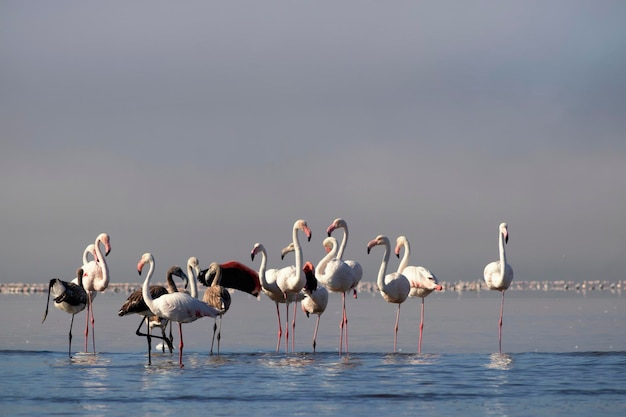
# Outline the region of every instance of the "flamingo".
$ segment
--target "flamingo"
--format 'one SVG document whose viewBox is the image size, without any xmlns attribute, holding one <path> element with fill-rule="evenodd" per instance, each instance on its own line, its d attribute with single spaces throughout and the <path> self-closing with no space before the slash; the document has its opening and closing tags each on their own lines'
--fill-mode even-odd
<svg viewBox="0 0 626 417">
<path fill-rule="evenodd" d="M 148 354 L 149 364 L 151 364 L 151 337 L 155 337 L 163 340 L 167 345 L 170 352 L 172 352 L 172 338 L 170 329 L 170 338 L 166 337 L 164 330 L 168 323 L 167 319 L 156 316 L 148 307 L 143 298 L 142 290 L 138 289 L 129 295 L 117 314 L 121 317 L 130 314 L 137 314 L 142 316 L 139 326 L 136 331 L 136 336 L 146 336 L 148 344 Z M 165 294 L 178 292 L 176 284 L 174 283 L 173 276 L 181 277 L 185 283 L 186 288 L 188 284 L 188 277 L 178 265 L 172 267 L 167 271 L 166 278 L 167 288 L 159 285 L 154 285 L 150 286 L 150 292 L 153 299 L 156 299 Z M 151 336 L 151 330 L 154 327 L 160 327 L 162 332 L 162 337 L 158 336 Z M 149 328 L 147 334 L 139 332 L 145 320 Z"/>
<path fill-rule="evenodd" d="M 502 353 L 501 345 L 502 323 L 503 312 L 504 294 L 509 287 L 513 279 L 513 270 L 510 264 L 506 262 L 505 244 L 508 243 L 508 224 L 504 222 L 499 225 L 499 260 L 487 264 L 484 270 L 484 279 L 488 288 L 491 290 L 496 290 L 502 292 L 499 326 L 499 353 Z"/>
<path fill-rule="evenodd" d="M 244 264 L 234 260 L 223 263 L 213 263 L 206 269 L 200 271 L 198 275 L 198 281 L 207 287 L 211 286 L 219 272 L 220 275 L 220 285 L 227 288 L 241 291 L 252 295 L 256 297 L 261 293 L 261 284 L 258 273 L 256 271 Z"/>
<path fill-rule="evenodd" d="M 215 269 L 217 272 L 210 286 L 205 291 L 203 297 L 203 301 L 209 305 L 215 307 L 219 312 L 219 330 L 217 333 L 217 352 L 219 356 L 221 335 L 222 317 L 228 310 L 231 304 L 231 296 L 228 290 L 224 287 L 220 285 L 222 273 L 222 268 L 215 262 L 210 265 L 209 269 Z M 213 328 L 213 334 L 210 351 L 211 356 L 213 353 L 213 349 L 216 332 L 218 329 L 216 318 Z"/>
<path fill-rule="evenodd" d="M 406 276 L 398 272 L 393 272 L 386 275 L 386 269 L 389 258 L 390 246 L 390 242 L 387 236 L 379 235 L 369 242 L 367 246 L 368 255 L 373 247 L 380 245 L 385 247 L 385 250 L 379 271 L 377 280 L 377 284 L 380 292 L 383 297 L 387 302 L 398 304 L 394 333 L 394 353 L 397 349 L 397 336 L 400 311 L 400 306 L 408 297 L 410 290 L 410 283 Z"/>
<path fill-rule="evenodd" d="M 257 297 L 261 291 L 261 285 L 258 273 L 246 265 L 237 261 L 229 261 L 221 264 L 216 262 L 211 263 L 208 268 L 199 272 L 198 279 L 202 284 L 208 287 L 204 294 L 203 300 L 214 307 L 222 311 L 219 317 L 220 322 L 218 330 L 217 323 L 214 324 L 213 335 L 210 352 L 212 355 L 216 331 L 217 330 L 218 346 L 218 355 L 220 346 L 222 317 L 229 308 L 231 301 L 231 297 L 228 289 L 235 289 L 252 295 Z"/>
<path fill-rule="evenodd" d="M 86 322 L 85 335 L 85 353 L 88 349 L 88 344 L 89 322 L 91 319 L 92 333 L 92 342 L 94 355 L 96 351 L 95 344 L 95 318 L 93 312 L 93 302 L 96 292 L 104 291 L 108 287 L 109 281 L 108 265 L 105 258 L 110 252 L 111 248 L 109 235 L 106 233 L 100 233 L 97 237 L 94 244 L 95 248 L 94 259 L 93 261 L 86 262 L 86 251 L 83 255 L 83 286 L 87 292 L 88 298 Z M 100 244 L 105 245 L 105 253 L 101 253 Z"/>
<path fill-rule="evenodd" d="M 316 314 L 317 316 L 312 345 L 313 345 L 313 351 L 316 352 L 316 341 L 321 314 L 325 312 L 328 302 L 328 290 L 322 286 L 317 286 L 318 282 L 315 276 L 315 269 L 313 263 L 306 261 L 303 270 L 307 278 L 307 284 L 303 290 L 304 297 L 301 302 L 301 308 L 308 318 L 310 314 Z"/>
<path fill-rule="evenodd" d="M 341 218 L 336 218 L 327 229 L 327 234 L 330 238 L 333 231 L 340 228 L 344 229 L 343 239 L 337 253 L 328 260 L 335 258 L 341 261 L 337 266 L 337 271 L 334 271 L 332 261 L 329 272 L 322 273 L 323 279 L 320 280 L 330 291 L 342 293 L 342 318 L 340 324 L 340 342 L 339 353 L 342 353 L 343 336 L 345 331 L 345 338 L 346 352 L 348 352 L 348 334 L 347 315 L 345 305 L 345 291 L 353 290 L 354 298 L 357 298 L 357 287 L 362 277 L 362 267 L 358 262 L 351 260 L 343 260 L 343 254 L 348 240 L 349 234 L 347 224 L 345 220 Z M 318 275 L 326 268 L 318 264 Z M 342 263 L 348 266 L 350 272 L 344 267 L 339 265 Z"/>
<path fill-rule="evenodd" d="M 182 361 L 183 349 L 184 345 L 182 331 L 182 323 L 187 323 L 192 322 L 202 317 L 210 317 L 214 318 L 219 314 L 218 310 L 201 301 L 194 297 L 197 293 L 197 287 L 195 274 L 191 280 L 191 295 L 185 293 L 179 292 L 165 294 L 158 298 L 154 299 L 151 295 L 149 287 L 155 264 L 154 258 L 151 253 L 144 253 L 137 265 L 137 270 L 140 275 L 146 263 L 149 264 L 149 270 L 143 283 L 142 288 L 142 293 L 144 301 L 153 314 L 167 319 L 173 321 L 178 322 L 180 339 L 179 350 L 179 363 L 181 368 L 184 366 Z"/>
<path fill-rule="evenodd" d="M 50 293 L 54 295 L 54 305 L 55 307 L 72 315 L 69 332 L 69 341 L 68 354 L 71 360 L 72 328 L 75 314 L 84 310 L 87 304 L 87 293 L 82 286 L 82 280 L 83 272 L 82 268 L 78 268 L 76 274 L 78 285 L 71 282 L 67 282 L 56 278 L 49 281 L 47 306 L 42 321 L 44 323 L 48 313 Z"/>
<path fill-rule="evenodd" d="M 306 285 L 306 278 L 302 270 L 302 252 L 299 240 L 298 231 L 301 231 L 306 235 L 309 242 L 312 234 L 305 220 L 300 219 L 295 221 L 292 230 L 292 241 L 294 246 L 295 260 L 295 265 L 285 267 L 278 270 L 276 277 L 276 283 L 283 295 L 286 305 L 286 350 L 288 350 L 289 330 L 289 305 L 296 297 L 296 304 L 294 307 L 294 315 L 292 325 L 292 353 L 295 349 L 295 325 L 297 306 L 297 299 L 298 295 Z M 290 298 L 289 294 L 294 294 Z"/>
<path fill-rule="evenodd" d="M 261 252 L 261 262 L 258 275 L 260 280 L 262 292 L 268 296 L 271 300 L 275 302 L 278 321 L 278 332 L 277 337 L 276 352 L 279 352 L 280 342 L 283 333 L 279 305 L 281 303 L 286 303 L 286 299 L 285 296 L 276 283 L 278 269 L 266 269 L 267 263 L 267 255 L 265 247 L 260 243 L 255 243 L 251 252 L 251 260 L 254 261 L 255 256 Z M 293 293 L 287 294 L 287 298 L 292 302 L 296 301 L 301 293 L 297 295 Z"/>
<path fill-rule="evenodd" d="M 405 275 L 411 284 L 410 297 L 421 297 L 421 315 L 418 348 L 418 353 L 421 353 L 422 338 L 424 323 L 424 300 L 433 290 L 442 291 L 442 286 L 438 282 L 435 276 L 427 268 L 420 266 L 408 266 L 410 255 L 410 245 L 408 239 L 404 236 L 399 236 L 396 240 L 395 254 L 399 258 L 402 247 L 404 247 L 404 254 L 398 268 L 397 272 Z"/>
</svg>

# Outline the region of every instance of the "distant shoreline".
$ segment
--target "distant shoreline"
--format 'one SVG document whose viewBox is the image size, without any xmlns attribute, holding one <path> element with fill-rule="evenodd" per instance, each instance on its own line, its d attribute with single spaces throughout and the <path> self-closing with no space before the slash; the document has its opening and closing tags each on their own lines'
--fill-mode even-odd
<svg viewBox="0 0 626 417">
<path fill-rule="evenodd" d="M 626 288 L 626 280 L 612 281 L 592 280 L 588 280 L 581 282 L 559 280 L 557 281 L 513 281 L 508 291 L 520 291 L 616 291 L 621 293 L 622 288 Z M 28 294 L 47 293 L 48 289 L 48 283 L 0 283 L 0 294 Z M 489 291 L 483 280 L 476 280 L 473 281 L 441 282 L 442 287 L 442 291 L 455 292 L 468 292 Z M 111 283 L 105 292 L 114 293 L 130 293 L 141 288 L 141 283 Z M 358 285 L 357 292 L 374 293 L 378 292 L 376 282 L 364 281 Z"/>
</svg>

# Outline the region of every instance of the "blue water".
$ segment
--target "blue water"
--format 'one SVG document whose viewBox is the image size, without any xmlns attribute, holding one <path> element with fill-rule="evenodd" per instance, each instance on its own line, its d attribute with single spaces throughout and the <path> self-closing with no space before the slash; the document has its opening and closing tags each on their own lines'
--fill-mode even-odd
<svg viewBox="0 0 626 417">
<path fill-rule="evenodd" d="M 133 335 L 139 318 L 119 318 L 114 313 L 126 296 L 122 294 L 103 294 L 96 299 L 96 338 L 98 354 L 75 353 L 83 350 L 84 315 L 77 316 L 74 325 L 73 358 L 67 358 L 67 333 L 70 315 L 53 309 L 45 323 L 40 323 L 45 304 L 45 296 L 0 295 L 3 320 L 0 336 L 0 396 L 2 416 L 63 415 L 115 416 L 120 415 L 212 415 L 216 416 L 341 415 L 378 416 L 382 415 L 545 416 L 626 416 L 626 304 L 620 294 L 511 293 L 506 302 L 503 340 L 504 354 L 493 353 L 497 348 L 498 294 L 438 294 L 427 297 L 423 355 L 415 352 L 419 302 L 403 307 L 399 338 L 400 353 L 391 353 L 395 308 L 376 296 L 364 294 L 348 303 L 351 354 L 341 356 L 337 354 L 339 299 L 331 296 L 332 305 L 322 318 L 317 353 L 312 353 L 310 344 L 314 319 L 298 315 L 296 353 L 274 352 L 277 325 L 274 305 L 267 300 L 237 295 L 224 320 L 221 355 L 208 355 L 212 319 L 185 325 L 184 369 L 178 366 L 178 353 L 153 353 L 152 365 L 148 367 L 145 340 Z"/>
</svg>

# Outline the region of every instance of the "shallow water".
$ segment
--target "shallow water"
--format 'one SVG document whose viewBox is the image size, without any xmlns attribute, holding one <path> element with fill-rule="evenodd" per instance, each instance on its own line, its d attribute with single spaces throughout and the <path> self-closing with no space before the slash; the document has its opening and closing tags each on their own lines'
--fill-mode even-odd
<svg viewBox="0 0 626 417">
<path fill-rule="evenodd" d="M 78 314 L 74 324 L 73 357 L 68 359 L 67 338 L 70 316 L 53 308 L 44 324 L 40 324 L 46 301 L 43 295 L 0 295 L 0 310 L 3 316 L 0 339 L 2 415 L 175 415 L 339 415 L 450 415 L 481 416 L 626 415 L 626 304 L 620 294 L 607 291 L 584 294 L 578 293 L 511 291 L 506 294 L 502 355 L 493 353 L 497 348 L 497 324 L 500 298 L 498 293 L 437 293 L 426 298 L 426 320 L 422 355 L 416 353 L 420 302 L 410 299 L 402 308 L 398 345 L 401 353 L 392 353 L 395 306 L 386 303 L 377 295 L 362 293 L 358 300 L 348 299 L 350 355 L 337 355 L 340 297 L 332 293 L 328 311 L 322 316 L 317 353 L 312 353 L 311 341 L 314 319 L 297 313 L 296 353 L 274 353 L 277 327 L 274 303 L 235 293 L 232 306 L 223 321 L 221 355 L 208 355 L 213 320 L 207 318 L 183 326 L 185 368 L 178 367 L 178 353 L 153 353 L 153 364 L 148 366 L 145 339 L 134 336 L 139 317 L 117 317 L 116 313 L 127 294 L 102 294 L 95 300 L 97 354 L 74 353 L 84 350 L 84 313 Z"/>
</svg>

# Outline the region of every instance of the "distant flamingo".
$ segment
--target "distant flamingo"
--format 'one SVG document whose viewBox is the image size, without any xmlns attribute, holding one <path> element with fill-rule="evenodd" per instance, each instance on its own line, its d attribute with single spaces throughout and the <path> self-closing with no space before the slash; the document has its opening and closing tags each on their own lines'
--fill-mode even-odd
<svg viewBox="0 0 626 417">
<path fill-rule="evenodd" d="M 151 338 L 153 337 L 161 339 L 166 343 L 170 352 L 173 350 L 172 345 L 171 330 L 170 333 L 170 338 L 167 337 L 164 330 L 168 323 L 167 319 L 156 316 L 148 307 L 143 298 L 142 290 L 140 289 L 130 294 L 118 312 L 118 316 L 122 317 L 129 314 L 135 314 L 143 316 L 136 331 L 136 336 L 146 336 L 148 344 L 148 354 L 149 364 L 151 364 Z M 179 290 L 174 282 L 173 275 L 182 278 L 185 283 L 186 288 L 189 282 L 187 276 L 179 266 L 173 266 L 167 271 L 166 278 L 167 288 L 159 285 L 150 285 L 150 292 L 153 299 L 157 299 L 163 295 L 170 293 L 174 293 Z M 152 327 L 160 327 L 162 331 L 162 337 L 150 335 Z M 149 329 L 147 333 L 141 333 L 140 329 L 145 321 Z M 158 320 L 151 320 L 154 316 Z"/>
<path fill-rule="evenodd" d="M 95 343 L 95 319 L 93 311 L 93 302 L 96 292 L 104 291 L 108 287 L 109 281 L 109 272 L 105 257 L 110 253 L 111 248 L 109 235 L 106 233 L 102 233 L 97 236 L 94 244 L 95 248 L 94 260 L 83 264 L 83 286 L 87 292 L 88 296 L 85 336 L 85 352 L 88 352 L 88 344 L 89 322 L 91 320 L 92 332 L 92 341 L 93 353 L 95 354 L 96 350 Z M 100 244 L 105 245 L 105 253 L 101 253 Z M 83 256 L 83 261 L 87 260 L 85 252 Z"/>
<path fill-rule="evenodd" d="M 380 293 L 387 302 L 398 304 L 394 333 L 394 353 L 397 349 L 397 337 L 400 309 L 401 304 L 407 299 L 410 291 L 410 283 L 406 276 L 396 271 L 386 275 L 386 270 L 389 258 L 390 244 L 388 237 L 379 234 L 377 237 L 369 242 L 367 246 L 367 252 L 370 253 L 371 248 L 380 245 L 384 246 L 385 250 L 379 271 L 377 283 Z"/>
<path fill-rule="evenodd" d="M 271 300 L 275 302 L 278 321 L 278 332 L 277 337 L 276 352 L 279 352 L 280 342 L 283 333 L 279 305 L 281 303 L 286 303 L 285 296 L 276 283 L 278 269 L 266 269 L 267 263 L 267 255 L 265 247 L 260 243 L 255 243 L 251 252 L 251 260 L 254 261 L 255 256 L 261 252 L 261 262 L 258 275 L 259 277 L 263 293 L 267 295 Z M 299 295 L 289 293 L 287 297 L 292 303 L 297 300 Z"/>
<path fill-rule="evenodd" d="M 405 249 L 403 257 L 399 265 L 397 272 L 401 273 L 407 277 L 411 285 L 411 289 L 409 295 L 411 297 L 421 297 L 421 315 L 418 348 L 418 353 L 421 353 L 423 328 L 424 326 L 424 299 L 434 290 L 441 291 L 442 287 L 438 283 L 436 277 L 427 269 L 421 266 L 408 266 L 410 255 L 410 245 L 408 239 L 404 236 L 399 236 L 396 240 L 395 254 L 399 258 L 402 247 Z"/>
<path fill-rule="evenodd" d="M 286 305 L 286 350 L 288 350 L 289 330 L 289 305 L 292 301 L 293 297 L 297 298 L 299 294 L 306 285 L 306 278 L 302 270 L 303 261 L 302 258 L 302 251 L 299 240 L 298 231 L 302 231 L 306 236 L 309 242 L 311 238 L 311 232 L 306 221 L 299 219 L 294 224 L 292 230 L 292 241 L 294 246 L 295 260 L 295 265 L 285 267 L 278 270 L 276 277 L 276 283 L 283 294 Z M 292 325 L 292 353 L 295 349 L 295 323 L 297 307 L 297 299 L 294 308 L 294 315 Z M 289 296 L 291 293 L 293 296 Z"/>
<path fill-rule="evenodd" d="M 315 268 L 311 262 L 305 262 L 303 270 L 307 278 L 307 284 L 304 290 L 303 288 L 304 297 L 301 302 L 301 308 L 308 318 L 310 314 L 316 314 L 317 318 L 312 343 L 314 353 L 316 350 L 316 341 L 321 314 L 324 313 L 328 303 L 328 292 L 326 288 L 322 286 L 317 286 L 318 282 L 315 276 Z"/>
<path fill-rule="evenodd" d="M 142 294 L 148 308 L 156 315 L 172 321 L 178 322 L 180 339 L 179 350 L 179 363 L 182 368 L 183 366 L 182 358 L 184 345 L 182 331 L 182 323 L 187 323 L 192 322 L 202 317 L 216 317 L 220 311 L 193 297 L 197 292 L 197 286 L 195 276 L 191 280 L 191 291 L 192 295 L 180 292 L 169 294 L 165 294 L 158 298 L 154 299 L 151 295 L 149 287 L 155 264 L 153 255 L 149 253 L 145 253 L 141 258 L 137 266 L 137 270 L 140 275 L 145 264 L 149 263 L 149 270 L 142 286 Z"/>
<path fill-rule="evenodd" d="M 499 260 L 489 263 L 484 270 L 484 279 L 487 285 L 490 290 L 497 290 L 502 292 L 502 296 L 499 323 L 499 352 L 502 353 L 501 342 L 504 293 L 509 287 L 513 279 L 513 268 L 506 262 L 505 245 L 508 241 L 508 224 L 503 222 L 499 226 Z"/>
<path fill-rule="evenodd" d="M 345 332 L 345 340 L 346 352 L 348 352 L 348 323 L 345 302 L 345 292 L 353 289 L 354 298 L 357 298 L 357 287 L 362 277 L 362 267 L 358 262 L 351 260 L 342 260 L 343 253 L 347 244 L 349 234 L 347 224 L 345 220 L 341 218 L 336 218 L 327 229 L 327 234 L 330 238 L 333 231 L 339 228 L 344 228 L 343 239 L 336 255 L 334 255 L 328 260 L 335 258 L 339 260 L 349 268 L 349 270 L 343 266 L 337 265 L 337 271 L 331 270 L 325 272 L 326 265 L 323 268 L 320 262 L 317 273 L 319 281 L 332 292 L 338 292 L 342 293 L 342 318 L 340 324 L 340 342 L 339 353 L 342 354 L 342 348 Z"/>
<path fill-rule="evenodd" d="M 61 280 L 56 278 L 49 281 L 47 306 L 42 320 L 42 324 L 47 317 L 50 297 L 51 292 L 54 297 L 54 305 L 55 307 L 72 315 L 69 332 L 69 341 L 68 354 L 71 359 L 72 328 L 75 314 L 79 313 L 85 309 L 88 300 L 87 293 L 82 286 L 82 280 L 83 272 L 82 268 L 78 268 L 76 273 L 78 284 Z"/>
</svg>

